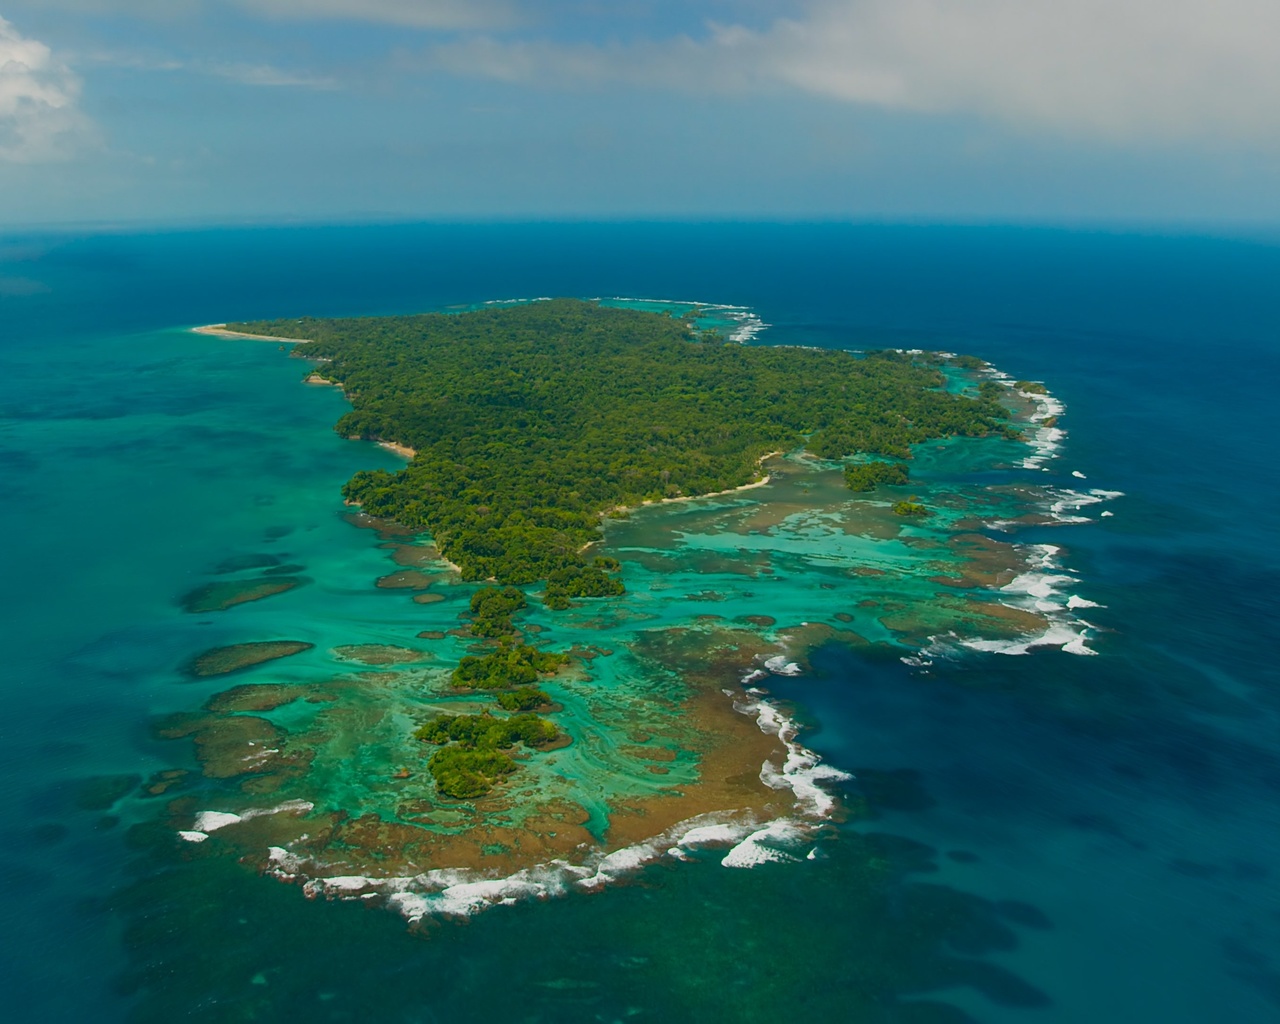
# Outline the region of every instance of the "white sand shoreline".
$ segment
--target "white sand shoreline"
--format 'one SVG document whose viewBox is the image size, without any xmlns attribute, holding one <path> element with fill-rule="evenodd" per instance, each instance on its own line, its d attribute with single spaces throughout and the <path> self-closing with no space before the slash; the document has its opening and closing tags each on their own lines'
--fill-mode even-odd
<svg viewBox="0 0 1280 1024">
<path fill-rule="evenodd" d="M 304 344 L 309 343 L 314 339 L 304 339 L 257 335 L 229 330 L 226 324 L 222 323 L 195 327 L 191 328 L 191 332 L 204 335 L 231 338 L 281 342 L 293 344 Z"/>
<path fill-rule="evenodd" d="M 764 471 L 764 463 L 770 459 L 785 454 L 781 451 L 773 451 L 762 456 L 758 461 L 758 467 L 764 474 L 761 479 L 740 486 L 719 491 L 692 495 L 682 495 L 678 497 L 646 500 L 637 505 L 617 505 L 606 511 L 606 517 L 612 512 L 657 505 L 707 499 L 736 493 L 764 486 L 771 482 L 771 474 Z"/>
</svg>

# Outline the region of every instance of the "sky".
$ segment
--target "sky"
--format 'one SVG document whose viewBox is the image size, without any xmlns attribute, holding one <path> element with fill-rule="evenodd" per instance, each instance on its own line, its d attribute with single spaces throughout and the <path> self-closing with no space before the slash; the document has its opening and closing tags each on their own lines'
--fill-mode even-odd
<svg viewBox="0 0 1280 1024">
<path fill-rule="evenodd" d="M 0 0 L 0 224 L 414 219 L 703 218 L 1280 224 L 1280 2 L 1273 0 L 197 0 Z"/>
</svg>

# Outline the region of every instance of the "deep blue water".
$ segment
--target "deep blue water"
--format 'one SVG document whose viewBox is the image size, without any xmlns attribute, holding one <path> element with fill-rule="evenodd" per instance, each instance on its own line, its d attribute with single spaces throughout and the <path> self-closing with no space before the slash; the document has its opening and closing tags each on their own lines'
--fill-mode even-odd
<svg viewBox="0 0 1280 1024">
<path fill-rule="evenodd" d="M 293 1019 L 766 1020 L 784 1011 L 838 1013 L 841 991 L 875 983 L 884 1005 L 857 1019 L 1082 1022 L 1280 1021 L 1280 548 L 1275 389 L 1280 380 L 1280 241 L 974 228 L 706 225 L 458 225 L 0 237 L 0 538 L 5 667 L 0 738 L 5 1002 L 19 1019 Z M 512 296 L 650 295 L 751 305 L 773 326 L 761 341 L 935 347 L 978 354 L 1017 377 L 1044 379 L 1068 408 L 1063 466 L 1124 494 L 1111 519 L 1019 537 L 1065 545 L 1104 633 L 1095 659 L 1048 652 L 937 663 L 929 671 L 832 648 L 816 659 L 815 674 L 773 686 L 800 708 L 811 747 L 860 776 L 849 796 L 870 798 L 880 817 L 846 827 L 846 847 L 870 831 L 890 837 L 900 875 L 871 902 L 854 858 L 733 873 L 710 863 L 651 868 L 640 883 L 596 895 L 498 911 L 415 938 L 389 913 L 302 900 L 297 891 L 223 865 L 160 865 L 147 852 L 143 813 L 87 809 L 80 783 L 92 775 L 152 771 L 176 758 L 148 737 L 148 716 L 197 703 L 172 669 L 212 627 L 173 623 L 172 599 L 214 560 L 265 529 L 298 556 L 335 544 L 332 502 L 343 479 L 370 459 L 328 432 L 343 403 L 332 391 L 295 388 L 298 372 L 270 345 L 229 345 L 172 328 L 256 316 L 394 313 Z M 948 986 L 932 951 L 906 936 L 942 927 L 940 893 L 967 930 L 948 932 L 947 955 L 990 973 Z M 962 1016 L 927 1016 L 918 999 L 949 1006 Z"/>
</svg>

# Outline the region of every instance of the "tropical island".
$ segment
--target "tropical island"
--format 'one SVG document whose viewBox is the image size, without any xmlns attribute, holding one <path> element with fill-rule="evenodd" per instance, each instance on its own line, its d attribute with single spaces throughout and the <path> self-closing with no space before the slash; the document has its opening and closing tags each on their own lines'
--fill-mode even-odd
<svg viewBox="0 0 1280 1024">
<path fill-rule="evenodd" d="M 345 525 L 318 543 L 284 522 L 225 550 L 175 603 L 186 615 L 225 616 L 228 642 L 177 664 L 184 681 L 222 686 L 196 707 L 157 718 L 155 738 L 190 741 L 199 772 L 177 766 L 146 781 L 146 793 L 167 798 L 164 821 L 187 857 L 224 856 L 324 897 L 382 900 L 414 922 L 518 898 L 602 885 L 658 858 L 721 857 L 727 867 L 804 858 L 834 820 L 865 815 L 848 776 L 801 745 L 795 714 L 770 678 L 808 674 L 816 651 L 833 646 L 927 660 L 934 645 L 1020 651 L 1041 643 L 1082 647 L 1085 625 L 1071 617 L 1071 605 L 1025 594 L 1028 571 L 1053 571 L 1052 548 L 1002 539 L 992 524 L 1056 522 L 1057 491 L 1026 479 L 1025 429 L 1036 442 L 1057 405 L 974 357 L 890 350 L 857 352 L 746 344 L 739 308 L 639 299 L 517 301 L 415 316 L 246 322 L 199 329 L 203 334 L 297 343 L 290 354 L 309 363 L 306 382 L 339 385 L 350 406 L 336 432 L 394 449 L 403 461 L 364 445 L 340 454 L 347 508 L 330 510 Z"/>
<path fill-rule="evenodd" d="M 942 355 L 888 351 L 861 352 L 732 344 L 716 331 L 697 329 L 695 313 L 653 312 L 561 299 L 447 314 L 335 319 L 308 318 L 226 324 L 228 334 L 305 341 L 294 353 L 316 364 L 309 378 L 341 385 L 353 408 L 334 427 L 342 436 L 385 442 L 411 456 L 404 469 L 360 471 L 344 486 L 344 498 L 370 516 L 427 533 L 464 580 L 490 582 L 472 594 L 466 630 L 478 643 L 449 677 L 456 692 L 485 692 L 496 705 L 476 714 L 431 718 L 415 737 L 438 748 L 427 763 L 439 794 L 460 799 L 481 796 L 517 769 L 514 748 L 545 749 L 562 736 L 554 723 L 531 713 L 552 703 L 538 683 L 565 668 L 571 657 L 531 643 L 513 617 L 529 606 L 524 587 L 535 586 L 547 611 L 564 611 L 582 600 L 623 594 L 618 561 L 588 552 L 601 538 L 602 521 L 644 504 L 725 492 L 762 482 L 762 459 L 778 452 L 803 452 L 821 462 L 844 464 L 846 486 L 858 493 L 907 484 L 912 445 L 948 437 L 1019 436 L 991 389 L 971 397 L 946 390 Z M 900 516 L 924 516 L 924 506 L 900 499 L 892 508 Z"/>
<path fill-rule="evenodd" d="M 946 392 L 938 355 L 890 350 L 865 353 L 727 343 L 717 332 L 697 332 L 691 318 L 559 299 L 461 313 L 342 319 L 309 318 L 226 324 L 233 333 L 310 342 L 296 355 L 320 362 L 313 376 L 342 386 L 353 407 L 335 426 L 344 436 L 389 442 L 414 453 L 408 466 L 396 473 L 379 470 L 356 473 L 343 495 L 368 513 L 428 532 L 465 579 L 524 585 L 542 582 L 547 604 L 620 593 L 609 567 L 584 556 L 583 549 L 599 539 L 602 518 L 645 503 L 728 491 L 760 480 L 762 458 L 773 452 L 803 450 L 822 460 L 843 460 L 859 454 L 907 460 L 912 445 L 935 438 L 1016 434 L 1006 410 L 990 395 L 971 397 Z M 905 467 L 875 461 L 850 471 L 850 486 L 859 490 L 906 481 Z"/>
</svg>

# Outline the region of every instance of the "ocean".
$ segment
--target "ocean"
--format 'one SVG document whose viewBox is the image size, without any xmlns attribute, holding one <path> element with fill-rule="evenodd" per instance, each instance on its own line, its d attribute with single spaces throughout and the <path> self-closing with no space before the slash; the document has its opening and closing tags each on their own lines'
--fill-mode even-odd
<svg viewBox="0 0 1280 1024">
<path fill-rule="evenodd" d="M 1280 243 L 1276 239 L 971 227 L 670 223 L 298 227 L 0 234 L 0 520 L 4 644 L 0 869 L 7 1015 L 19 1020 L 772 1021 L 783 1015 L 889 1024 L 1280 1021 L 1280 548 L 1280 477 L 1271 450 L 1280 367 Z M 585 887 L 547 873 L 486 896 L 464 889 L 403 899 L 282 883 L 231 830 L 184 841 L 200 811 L 243 811 L 225 780 L 203 778 L 190 738 L 166 738 L 156 724 L 187 720 L 231 683 L 344 684 L 331 706 L 297 703 L 270 713 L 280 736 L 306 738 L 309 774 L 260 799 L 306 798 L 357 816 L 402 814 L 402 794 L 384 784 L 428 667 L 457 655 L 446 634 L 470 591 L 435 581 L 419 604 L 390 577 L 411 565 L 397 539 L 352 519 L 339 488 L 355 470 L 403 465 L 397 454 L 332 433 L 347 404 L 336 389 L 302 385 L 306 367 L 274 343 L 192 335 L 190 326 L 238 319 L 412 312 L 550 295 L 696 301 L 750 311 L 760 324 L 746 343 L 940 350 L 978 355 L 1013 380 L 1043 381 L 1062 412 L 1043 462 L 1024 468 L 1004 450 L 937 445 L 916 455 L 922 495 L 945 494 L 955 513 L 898 540 L 847 527 L 851 496 L 815 468 L 781 459 L 769 486 L 744 496 L 644 511 L 606 535 L 632 593 L 595 619 L 538 617 L 551 642 L 633 643 L 636 618 L 663 631 L 745 619 L 823 623 L 812 649 L 758 669 L 762 698 L 792 719 L 845 811 L 787 842 L 658 851 Z M 967 638 L 930 576 L 957 559 L 946 538 L 984 501 L 983 537 L 1016 544 L 1029 561 L 1019 586 L 992 595 L 1054 623 L 1053 644 Z M 697 775 L 679 756 L 655 774 L 617 772 L 611 731 L 641 713 L 620 662 L 599 661 L 596 686 L 566 686 L 556 698 L 598 721 L 559 756 L 559 775 L 592 791 L 585 828 L 604 822 L 611 802 Z M 313 648 L 225 679 L 192 676 L 191 658 L 210 648 L 285 637 Z M 193 610 L 192 593 L 258 572 L 291 588 L 226 610 Z M 417 652 L 427 669 L 360 662 L 366 646 Z M 852 564 L 881 566 L 886 580 L 850 574 Z"/>
</svg>

